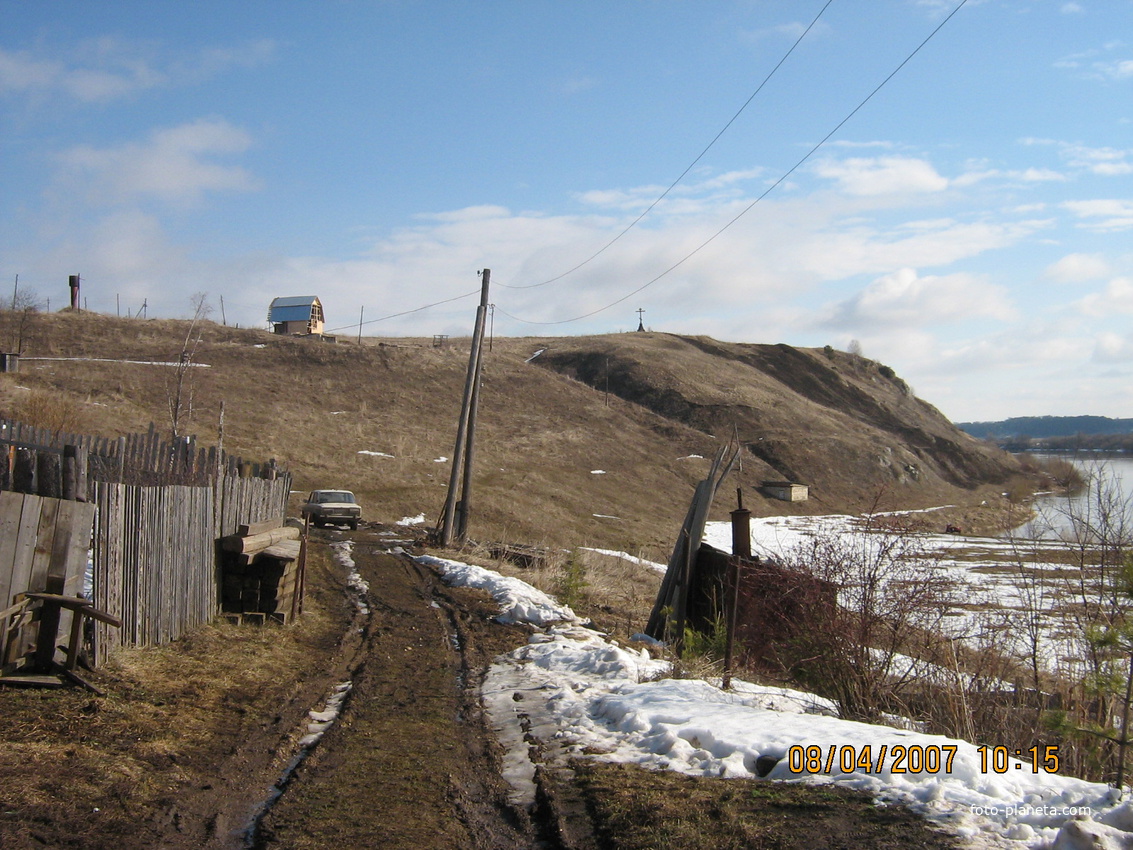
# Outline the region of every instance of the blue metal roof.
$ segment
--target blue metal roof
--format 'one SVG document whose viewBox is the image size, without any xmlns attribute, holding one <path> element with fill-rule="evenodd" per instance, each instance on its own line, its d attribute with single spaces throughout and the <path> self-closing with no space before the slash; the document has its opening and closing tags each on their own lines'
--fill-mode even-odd
<svg viewBox="0 0 1133 850">
<path fill-rule="evenodd" d="M 312 306 L 318 301 L 317 296 L 293 296 L 291 297 L 278 297 L 273 300 L 269 308 L 268 321 L 273 322 L 306 321 L 310 319 Z"/>
</svg>

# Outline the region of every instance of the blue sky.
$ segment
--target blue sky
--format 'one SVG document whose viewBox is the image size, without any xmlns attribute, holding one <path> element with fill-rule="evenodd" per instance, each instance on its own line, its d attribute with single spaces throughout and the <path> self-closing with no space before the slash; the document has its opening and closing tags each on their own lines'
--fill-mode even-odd
<svg viewBox="0 0 1133 850">
<path fill-rule="evenodd" d="M 267 304 L 277 295 L 319 294 L 331 327 L 383 337 L 470 332 L 482 268 L 491 268 L 494 332 L 512 337 L 632 331 L 641 307 L 648 329 L 747 342 L 851 348 L 893 367 L 919 395 L 956 421 L 1050 414 L 1133 415 L 1133 1 L 970 0 L 911 58 L 960 0 L 836 0 L 589 2 L 20 2 L 0 2 L 0 294 L 15 287 L 62 307 L 70 274 L 81 274 L 88 310 L 189 316 L 193 293 L 207 293 L 217 318 L 245 326 L 265 326 Z M 465 294 L 461 300 L 384 321 L 373 320 Z M 635 226 L 625 230 L 688 169 L 688 173 Z"/>
</svg>

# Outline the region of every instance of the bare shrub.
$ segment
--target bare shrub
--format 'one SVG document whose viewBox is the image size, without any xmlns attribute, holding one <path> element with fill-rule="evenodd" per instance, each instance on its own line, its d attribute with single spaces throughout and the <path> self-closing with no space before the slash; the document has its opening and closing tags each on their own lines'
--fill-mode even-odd
<svg viewBox="0 0 1133 850">
<path fill-rule="evenodd" d="M 951 583 L 934 568 L 913 533 L 900 530 L 889 520 L 881 529 L 871 516 L 856 533 L 815 538 L 786 556 L 784 565 L 838 586 L 838 604 L 825 609 L 822 622 L 813 622 L 787 646 L 776 646 L 774 656 L 782 669 L 801 683 L 837 701 L 843 718 L 876 721 L 886 713 L 907 709 L 907 696 L 917 679 L 915 667 L 908 660 L 939 654 L 939 643 L 947 640 L 942 629 L 944 614 L 953 601 Z"/>
<path fill-rule="evenodd" d="M 47 429 L 55 432 L 76 433 L 86 429 L 86 414 L 81 404 L 71 397 L 60 393 L 41 390 L 32 390 L 24 395 L 14 406 L 14 418 L 33 426 Z"/>
<path fill-rule="evenodd" d="M 1052 690 L 1059 690 L 1061 706 L 1039 712 L 1048 734 L 1058 736 L 1064 766 L 1079 775 L 1124 784 L 1130 742 L 1127 731 L 1133 712 L 1133 545 L 1133 501 L 1103 462 L 1075 471 L 1086 482 L 1078 496 L 1067 490 L 1064 500 L 1040 512 L 1032 528 L 1034 535 L 1062 540 L 1066 567 L 1057 571 L 1043 570 L 1051 551 L 1035 546 L 1020 560 L 1016 589 L 1022 602 L 1021 621 L 1028 638 L 1025 655 L 1036 691 L 1042 692 L 1042 681 L 1053 681 Z"/>
</svg>

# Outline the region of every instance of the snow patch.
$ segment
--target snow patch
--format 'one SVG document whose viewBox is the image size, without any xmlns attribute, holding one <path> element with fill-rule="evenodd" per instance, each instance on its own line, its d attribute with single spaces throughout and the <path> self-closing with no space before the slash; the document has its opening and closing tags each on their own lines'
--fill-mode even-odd
<svg viewBox="0 0 1133 850">
<path fill-rule="evenodd" d="M 963 740 L 839 719 L 833 702 L 803 692 L 737 681 L 725 692 L 715 682 L 664 678 L 671 670 L 666 661 L 651 658 L 646 648 L 631 650 L 580 624 L 571 611 L 524 582 L 482 568 L 425 555 L 416 560 L 439 567 L 449 583 L 481 587 L 492 593 L 503 609 L 500 620 L 544 626 L 524 646 L 498 658 L 485 678 L 481 693 L 493 726 L 506 750 L 504 770 L 517 802 L 534 800 L 534 769 L 525 735 L 537 737 L 549 759 L 603 754 L 599 758 L 702 776 L 758 778 L 843 785 L 873 794 L 879 801 L 905 804 L 966 841 L 968 847 L 1073 850 L 1088 848 L 1133 848 L 1133 802 L 1119 803 L 1120 793 L 1105 785 L 1039 771 L 1011 759 L 1007 773 L 983 772 L 978 747 Z M 806 752 L 816 746 L 822 763 L 818 771 L 807 771 Z M 911 772 L 910 747 L 925 755 L 920 771 Z M 906 753 L 903 764 L 893 763 L 895 752 Z M 854 755 L 843 765 L 843 753 Z"/>
</svg>

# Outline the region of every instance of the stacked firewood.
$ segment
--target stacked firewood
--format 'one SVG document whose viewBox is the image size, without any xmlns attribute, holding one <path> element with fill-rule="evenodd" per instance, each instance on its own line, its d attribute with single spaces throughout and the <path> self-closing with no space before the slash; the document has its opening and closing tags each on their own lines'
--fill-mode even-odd
<svg viewBox="0 0 1133 850">
<path fill-rule="evenodd" d="M 222 538 L 221 611 L 240 622 L 263 622 L 270 618 L 286 624 L 301 612 L 303 588 L 303 548 L 300 529 L 269 522 L 240 526 L 237 534 Z"/>
</svg>

